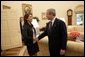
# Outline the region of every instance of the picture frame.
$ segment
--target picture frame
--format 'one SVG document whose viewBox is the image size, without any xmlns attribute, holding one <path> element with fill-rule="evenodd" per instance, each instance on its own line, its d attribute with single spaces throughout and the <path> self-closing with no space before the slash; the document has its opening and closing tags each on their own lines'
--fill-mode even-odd
<svg viewBox="0 0 85 57">
<path fill-rule="evenodd" d="M 32 13 L 32 5 L 28 4 L 22 4 L 22 6 L 23 16 L 26 14 Z"/>
<path fill-rule="evenodd" d="M 42 16 L 42 20 L 46 20 L 47 18 L 46 17 L 46 13 L 44 12 L 41 13 Z"/>
</svg>

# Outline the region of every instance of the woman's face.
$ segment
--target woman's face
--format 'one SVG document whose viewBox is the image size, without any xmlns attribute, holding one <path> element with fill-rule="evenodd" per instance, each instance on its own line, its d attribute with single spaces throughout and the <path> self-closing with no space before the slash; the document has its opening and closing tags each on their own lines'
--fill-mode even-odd
<svg viewBox="0 0 85 57">
<path fill-rule="evenodd" d="M 31 22 L 32 22 L 32 17 L 33 19 L 32 15 L 29 15 L 28 19 L 27 20 Z"/>
</svg>

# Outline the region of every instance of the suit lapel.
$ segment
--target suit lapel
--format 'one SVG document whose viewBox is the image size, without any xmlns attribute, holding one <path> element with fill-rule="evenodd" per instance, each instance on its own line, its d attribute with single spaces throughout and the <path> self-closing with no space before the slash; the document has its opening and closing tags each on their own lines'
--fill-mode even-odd
<svg viewBox="0 0 85 57">
<path fill-rule="evenodd" d="M 52 26 L 52 30 L 53 28 L 54 27 L 56 26 L 55 22 L 56 24 L 56 20 L 55 18 L 53 25 Z"/>
<path fill-rule="evenodd" d="M 51 30 L 52 32 L 53 30 L 56 25 L 56 19 L 55 19 L 53 24 L 50 30 L 49 28 L 50 22 L 47 24 L 48 31 L 50 34 Z"/>
</svg>

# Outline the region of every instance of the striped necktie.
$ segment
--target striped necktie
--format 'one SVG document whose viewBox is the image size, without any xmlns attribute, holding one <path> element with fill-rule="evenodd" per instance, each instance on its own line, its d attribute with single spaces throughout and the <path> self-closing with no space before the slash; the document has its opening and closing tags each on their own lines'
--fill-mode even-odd
<svg viewBox="0 0 85 57">
<path fill-rule="evenodd" d="M 52 26 L 52 22 L 50 22 L 49 24 L 49 28 L 51 31 Z"/>
</svg>

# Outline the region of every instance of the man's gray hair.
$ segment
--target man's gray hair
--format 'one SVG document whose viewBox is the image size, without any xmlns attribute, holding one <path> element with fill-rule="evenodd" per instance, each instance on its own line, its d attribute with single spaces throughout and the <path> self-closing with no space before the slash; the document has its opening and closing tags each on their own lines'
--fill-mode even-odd
<svg viewBox="0 0 85 57">
<path fill-rule="evenodd" d="M 56 16 L 56 12 L 55 9 L 51 8 L 46 10 L 48 11 L 46 12 L 49 12 L 49 14 L 53 14 L 51 15 Z"/>
</svg>

